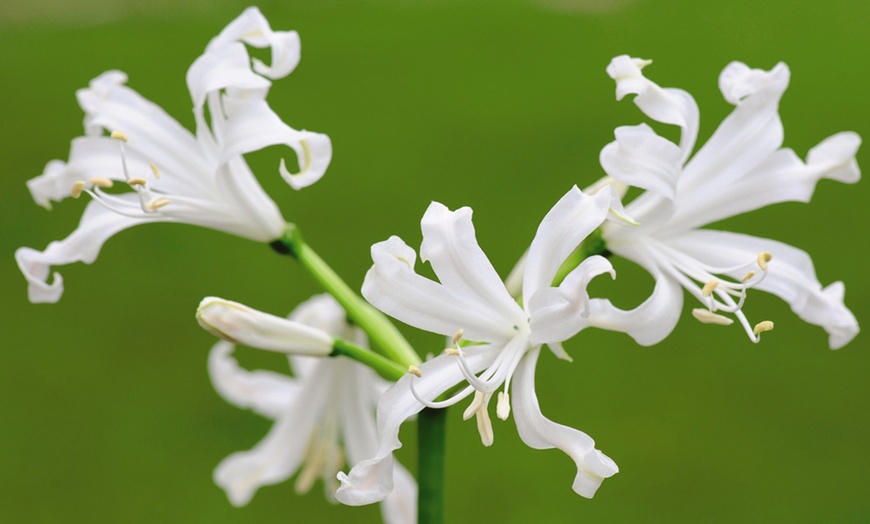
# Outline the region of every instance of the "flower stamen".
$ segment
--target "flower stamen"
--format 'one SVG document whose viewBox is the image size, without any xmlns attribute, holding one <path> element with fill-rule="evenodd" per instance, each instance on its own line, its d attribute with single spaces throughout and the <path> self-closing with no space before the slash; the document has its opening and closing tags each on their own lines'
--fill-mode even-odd
<svg viewBox="0 0 870 524">
<path fill-rule="evenodd" d="M 89 181 L 92 185 L 104 188 L 109 188 L 113 187 L 113 182 L 111 179 L 104 177 L 95 177 L 90 177 Z"/>
<path fill-rule="evenodd" d="M 76 181 L 73 185 L 70 191 L 70 194 L 72 198 L 78 199 L 81 195 L 85 187 L 86 182 L 82 181 Z"/>
<path fill-rule="evenodd" d="M 733 320 L 725 316 L 714 313 L 708 309 L 700 308 L 696 308 L 692 310 L 692 315 L 699 321 L 705 324 L 724 325 L 729 325 L 733 324 Z"/>
</svg>

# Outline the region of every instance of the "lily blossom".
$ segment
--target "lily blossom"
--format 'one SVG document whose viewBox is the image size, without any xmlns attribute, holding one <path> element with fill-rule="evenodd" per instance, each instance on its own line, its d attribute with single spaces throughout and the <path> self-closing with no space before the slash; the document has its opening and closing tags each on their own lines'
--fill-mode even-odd
<svg viewBox="0 0 870 524">
<path fill-rule="evenodd" d="M 662 88 L 643 76 L 642 70 L 650 61 L 620 56 L 611 61 L 606 71 L 616 82 L 617 100 L 634 93 L 634 102 L 648 118 L 681 128 L 679 145 L 661 137 L 645 124 L 616 128 L 615 141 L 604 147 L 599 160 L 607 174 L 621 182 L 647 190 L 624 208 L 641 225 L 629 227 L 616 223 L 604 224 L 602 234 L 609 250 L 646 268 L 656 280 L 654 291 L 644 303 L 630 311 L 614 310 L 606 300 L 594 300 L 592 306 L 599 326 L 627 332 L 640 344 L 653 345 L 671 333 L 681 313 L 684 288 L 702 304 L 692 313 L 701 322 L 726 325 L 734 322 L 729 313 L 739 321 L 752 341 L 759 342 L 760 334 L 773 328 L 772 321 L 750 323 L 743 311 L 748 289 L 756 288 L 780 296 L 802 320 L 825 328 L 832 350 L 847 344 L 860 331 L 856 319 L 844 303 L 844 284 L 837 281 L 823 288 L 818 279 L 811 259 L 806 252 L 778 241 L 736 233 L 704 229 L 710 223 L 779 202 L 792 201 L 809 202 L 819 179 L 826 178 L 853 184 L 861 175 L 855 157 L 862 140 L 853 132 L 841 132 L 827 138 L 810 150 L 804 162 L 791 149 L 782 148 L 783 128 L 778 111 L 779 102 L 789 83 L 789 68 L 781 62 L 768 72 L 737 62 L 730 63 L 719 76 L 719 87 L 725 99 L 736 107 L 701 148 L 692 156 L 698 132 L 699 110 L 692 96 L 680 89 Z"/>
<path fill-rule="evenodd" d="M 85 114 L 85 136 L 73 139 L 68 162 L 50 161 L 42 174 L 27 183 L 36 202 L 49 209 L 52 202 L 86 194 L 91 197 L 77 229 L 64 240 L 52 242 L 43 252 L 24 247 L 16 251 L 17 263 L 29 283 L 29 297 L 32 302 L 58 302 L 63 292 L 63 279 L 56 271 L 50 283 L 51 266 L 94 261 L 105 241 L 118 232 L 139 224 L 153 222 L 181 222 L 211 228 L 265 243 L 279 238 L 286 224 L 278 208 L 261 187 L 241 155 L 274 145 L 288 146 L 294 150 L 302 171 L 292 175 L 282 161 L 278 172 L 296 189 L 311 185 L 323 175 L 331 159 L 331 142 L 326 135 L 293 129 L 283 122 L 264 101 L 272 80 L 287 76 L 299 62 L 300 44 L 296 31 L 274 32 L 257 8 L 249 8 L 209 43 L 203 55 L 196 59 L 187 72 L 187 83 L 193 103 L 196 132 L 191 133 L 159 107 L 124 85 L 128 77 L 119 71 L 109 71 L 92 80 L 89 87 L 78 91 L 77 98 Z M 272 65 L 251 59 L 245 45 L 271 48 Z M 120 182 L 128 191 L 106 191 Z"/>
<path fill-rule="evenodd" d="M 236 506 L 246 506 L 260 487 L 285 481 L 298 472 L 295 488 L 299 494 L 307 492 L 318 478 L 323 481 L 326 497 L 332 502 L 337 485 L 336 475 L 346 462 L 354 464 L 372 455 L 377 448 L 375 409 L 378 400 L 389 385 L 366 366 L 345 357 L 323 358 L 291 354 L 289 358 L 294 377 L 265 370 L 249 371 L 241 367 L 232 355 L 235 346 L 226 340 L 214 345 L 209 357 L 209 373 L 215 389 L 228 402 L 274 420 L 275 424 L 263 440 L 250 450 L 234 453 L 223 460 L 214 471 L 214 481 L 225 490 L 231 503 Z M 222 334 L 226 334 L 224 327 L 231 325 L 241 329 L 233 333 L 250 338 L 240 341 L 244 343 L 254 342 L 271 350 L 293 352 L 293 333 L 306 344 L 313 338 L 339 336 L 365 348 L 367 341 L 363 331 L 347 324 L 345 312 L 330 295 L 318 295 L 300 305 L 281 326 L 278 318 L 249 309 L 247 313 L 233 306 L 206 304 L 205 318 L 216 321 L 208 329 L 218 326 Z M 382 503 L 382 514 L 387 524 L 410 524 L 416 521 L 416 482 L 404 467 L 396 465 L 392 480 L 397 488 Z M 248 316 L 240 326 L 238 315 Z"/>
<path fill-rule="evenodd" d="M 401 446 L 398 437 L 400 424 L 426 407 L 441 408 L 454 404 L 474 394 L 464 418 L 475 417 L 483 445 L 490 446 L 493 441 L 493 430 L 488 408 L 492 396 L 497 395 L 496 415 L 506 421 L 512 409 L 519 435 L 526 444 L 535 449 L 559 448 L 574 460 L 578 469 L 572 488 L 583 497 L 592 497 L 603 480 L 619 471 L 615 463 L 595 448 L 594 440 L 582 432 L 553 422 L 542 415 L 534 389 L 535 369 L 541 348 L 545 343 L 557 357 L 570 360 L 561 343 L 586 327 L 590 301 L 585 289 L 592 278 L 605 272 L 614 275 L 610 262 L 599 256 L 589 257 L 566 277 L 558 288 L 550 286 L 561 264 L 592 230 L 597 229 L 608 214 L 612 197 L 608 190 L 589 197 L 574 186 L 545 216 L 531 245 L 524 271 L 522 307 L 513 299 L 476 240 L 470 207 L 451 211 L 437 201 L 431 204 L 422 218 L 421 260 L 429 261 L 440 283 L 415 273 L 416 252 L 395 236 L 372 247 L 373 266 L 367 273 L 361 293 L 372 305 L 401 321 L 427 331 L 453 337 L 453 345 L 442 354 L 414 368 L 387 391 L 378 406 L 379 447 L 375 456 L 356 465 L 349 473 L 338 476 L 342 484 L 335 496 L 344 504 L 361 505 L 384 499 L 391 491 L 392 452 Z M 466 384 L 463 390 L 446 401 L 434 400 L 458 384 Z M 460 338 L 472 343 L 460 345 Z"/>
</svg>

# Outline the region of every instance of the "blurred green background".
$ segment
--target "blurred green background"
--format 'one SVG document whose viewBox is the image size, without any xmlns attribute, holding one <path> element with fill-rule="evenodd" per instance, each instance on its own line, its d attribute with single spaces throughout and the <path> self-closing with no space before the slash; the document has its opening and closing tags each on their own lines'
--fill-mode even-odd
<svg viewBox="0 0 870 524">
<path fill-rule="evenodd" d="M 581 0 L 369 1 L 264 2 L 259 6 L 275 28 L 299 30 L 304 58 L 296 73 L 273 86 L 269 102 L 292 126 L 329 133 L 334 143 L 334 163 L 321 183 L 297 193 L 285 186 L 275 171 L 282 150 L 271 150 L 249 157 L 262 183 L 320 253 L 356 288 L 370 264 L 368 246 L 394 233 L 419 246 L 419 220 L 430 200 L 474 208 L 479 241 L 504 276 L 527 246 L 542 215 L 573 183 L 584 187 L 602 175 L 597 156 L 617 125 L 640 123 L 642 116 L 630 101 L 617 102 L 604 68 L 618 53 L 655 59 L 647 75 L 664 86 L 683 87 L 700 102 L 702 144 L 730 109 L 716 88 L 718 72 L 733 59 L 769 70 L 780 59 L 792 67 L 792 83 L 781 105 L 787 145 L 801 154 L 832 133 L 849 129 L 870 137 L 870 107 L 866 96 L 869 2 Z M 214 294 L 283 315 L 318 289 L 300 268 L 262 245 L 191 226 L 162 224 L 129 230 L 110 240 L 95 264 L 62 267 L 67 293 L 56 305 L 30 305 L 12 254 L 19 245 L 40 248 L 72 231 L 85 202 L 65 201 L 49 213 L 34 204 L 23 184 L 54 158 L 67 159 L 69 141 L 82 132 L 75 90 L 106 69 L 123 69 L 133 87 L 190 127 L 192 122 L 184 72 L 213 36 L 245 8 L 244 2 L 12 1 L 0 5 L 0 56 L 2 233 L 3 349 L 0 377 L 0 522 L 326 522 L 352 518 L 377 522 L 377 508 L 330 507 L 319 488 L 297 497 L 290 482 L 262 489 L 244 509 L 232 508 L 211 479 L 212 469 L 226 454 L 251 447 L 264 436 L 271 422 L 226 404 L 211 390 L 204 362 L 214 339 L 197 326 L 193 314 L 200 298 Z M 624 335 L 588 330 L 567 345 L 573 365 L 543 355 L 537 374 L 543 412 L 556 421 L 587 431 L 622 469 L 589 501 L 570 490 L 575 465 L 562 453 L 530 450 L 518 440 L 513 422 L 495 421 L 495 445 L 484 450 L 472 422 L 461 422 L 461 408 L 449 412 L 447 522 L 870 522 L 870 356 L 865 333 L 839 352 L 829 351 L 824 330 L 801 323 L 777 297 L 754 293 L 745 308 L 751 320 L 774 319 L 778 329 L 753 346 L 740 329 L 700 325 L 687 314 L 670 339 L 653 348 L 640 348 Z M 846 281 L 846 303 L 866 327 L 870 303 L 870 278 L 866 269 L 870 184 L 851 186 L 822 181 L 811 205 L 783 204 L 729 220 L 719 227 L 780 239 L 812 253 L 821 282 Z M 628 263 L 616 262 L 619 279 L 595 288 L 625 307 L 638 303 L 653 288 L 651 278 Z M 245 364 L 283 369 L 280 357 L 242 352 Z M 400 458 L 414 469 L 414 426 L 406 425 Z M 441 339 L 407 330 L 421 352 L 441 350 Z M 870 167 L 866 146 L 858 162 Z"/>
</svg>

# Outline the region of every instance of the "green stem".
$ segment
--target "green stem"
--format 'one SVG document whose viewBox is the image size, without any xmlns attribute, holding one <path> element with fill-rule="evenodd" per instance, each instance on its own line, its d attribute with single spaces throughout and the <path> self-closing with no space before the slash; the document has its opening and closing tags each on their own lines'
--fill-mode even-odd
<svg viewBox="0 0 870 524">
<path fill-rule="evenodd" d="M 447 409 L 438 409 L 424 408 L 418 416 L 418 524 L 442 524 L 444 520 L 445 455 L 446 417 Z"/>
<path fill-rule="evenodd" d="M 292 255 L 301 263 L 326 291 L 330 293 L 343 307 L 352 321 L 365 330 L 374 344 L 384 355 L 405 366 L 416 365 L 421 362 L 420 358 L 394 325 L 380 312 L 359 297 L 302 238 L 301 234 L 295 225 L 289 223 L 283 236 L 270 245 L 279 253 Z"/>
<path fill-rule="evenodd" d="M 587 258 L 594 255 L 601 255 L 609 258 L 610 253 L 607 249 L 606 244 L 602 237 L 600 229 L 597 229 L 586 238 L 581 244 L 566 260 L 560 267 L 553 281 L 552 286 L 558 286 L 566 278 L 568 274 L 583 262 Z"/>
<path fill-rule="evenodd" d="M 334 356 L 343 355 L 358 361 L 372 368 L 380 375 L 384 378 L 393 382 L 397 381 L 409 371 L 400 365 L 386 358 L 367 349 L 352 344 L 341 339 L 334 339 L 333 351 L 329 356 Z"/>
</svg>

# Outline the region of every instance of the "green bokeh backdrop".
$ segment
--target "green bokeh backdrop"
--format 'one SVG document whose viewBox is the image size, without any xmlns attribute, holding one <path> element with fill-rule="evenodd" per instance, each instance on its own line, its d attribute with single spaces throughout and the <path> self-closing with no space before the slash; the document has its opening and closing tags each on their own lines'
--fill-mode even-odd
<svg viewBox="0 0 870 524">
<path fill-rule="evenodd" d="M 261 181 L 310 242 L 356 288 L 369 265 L 368 246 L 395 233 L 418 246 L 420 218 L 430 200 L 474 208 L 479 241 L 504 276 L 527 246 L 541 217 L 572 184 L 587 185 L 602 175 L 597 154 L 618 125 L 640 123 L 642 116 L 630 101 L 617 103 L 604 69 L 611 57 L 625 53 L 656 60 L 647 74 L 662 85 L 688 89 L 700 103 L 702 142 L 730 110 L 717 90 L 717 74 L 732 59 L 767 69 L 782 59 L 792 68 L 792 83 L 781 105 L 787 144 L 802 156 L 821 139 L 845 129 L 870 137 L 870 108 L 866 96 L 869 3 L 851 0 L 714 2 L 634 0 L 350 1 L 268 2 L 259 5 L 276 29 L 298 29 L 303 40 L 303 61 L 292 77 L 276 83 L 268 100 L 290 125 L 329 133 L 334 143 L 334 161 L 321 183 L 297 193 L 277 177 L 277 160 L 285 151 L 265 151 L 249 158 Z M 85 202 L 63 202 L 49 213 L 34 204 L 23 184 L 53 158 L 67 158 L 69 141 L 82 132 L 74 92 L 107 68 L 127 71 L 130 85 L 190 127 L 192 120 L 183 74 L 208 41 L 246 6 L 235 1 L 175 3 L 12 1 L 0 8 L 0 98 L 2 105 L 0 241 L 3 353 L 0 377 L 0 522 L 327 522 L 353 518 L 375 522 L 378 509 L 329 506 L 318 487 L 299 497 L 290 482 L 262 489 L 247 508 L 233 509 L 211 479 L 211 470 L 225 455 L 255 445 L 270 422 L 226 404 L 211 390 L 204 363 L 213 338 L 198 328 L 192 315 L 200 298 L 215 294 L 280 314 L 319 290 L 299 267 L 262 245 L 190 226 L 161 224 L 129 230 L 110 240 L 95 264 L 62 267 L 67 293 L 58 305 L 30 305 L 12 254 L 22 245 L 40 248 L 73 230 Z M 484 450 L 472 422 L 462 422 L 458 408 L 449 413 L 447 517 L 449 522 L 865 522 L 870 520 L 870 394 L 866 334 L 838 352 L 829 351 L 823 330 L 801 323 L 779 299 L 755 292 L 745 308 L 751 320 L 774 319 L 778 329 L 753 346 L 740 329 L 700 325 L 687 314 L 672 336 L 654 348 L 640 348 L 624 335 L 588 330 L 567 345 L 573 365 L 543 354 L 538 372 L 540 404 L 549 418 L 589 432 L 622 469 L 589 501 L 572 494 L 573 463 L 558 451 L 532 451 L 519 441 L 512 421 L 495 421 L 495 445 Z M 783 204 L 729 220 L 720 227 L 780 239 L 812 253 L 821 282 L 846 281 L 847 304 L 865 325 L 870 307 L 870 278 L 866 269 L 869 185 L 821 182 L 812 205 Z M 652 290 L 651 278 L 628 263 L 617 261 L 618 280 L 595 287 L 624 307 L 636 304 Z M 407 424 L 399 457 L 414 468 L 413 424 Z M 440 350 L 439 338 L 406 330 L 421 352 Z M 250 351 L 241 355 L 247 365 L 281 367 L 282 360 Z M 858 162 L 870 166 L 866 148 Z"/>
</svg>

